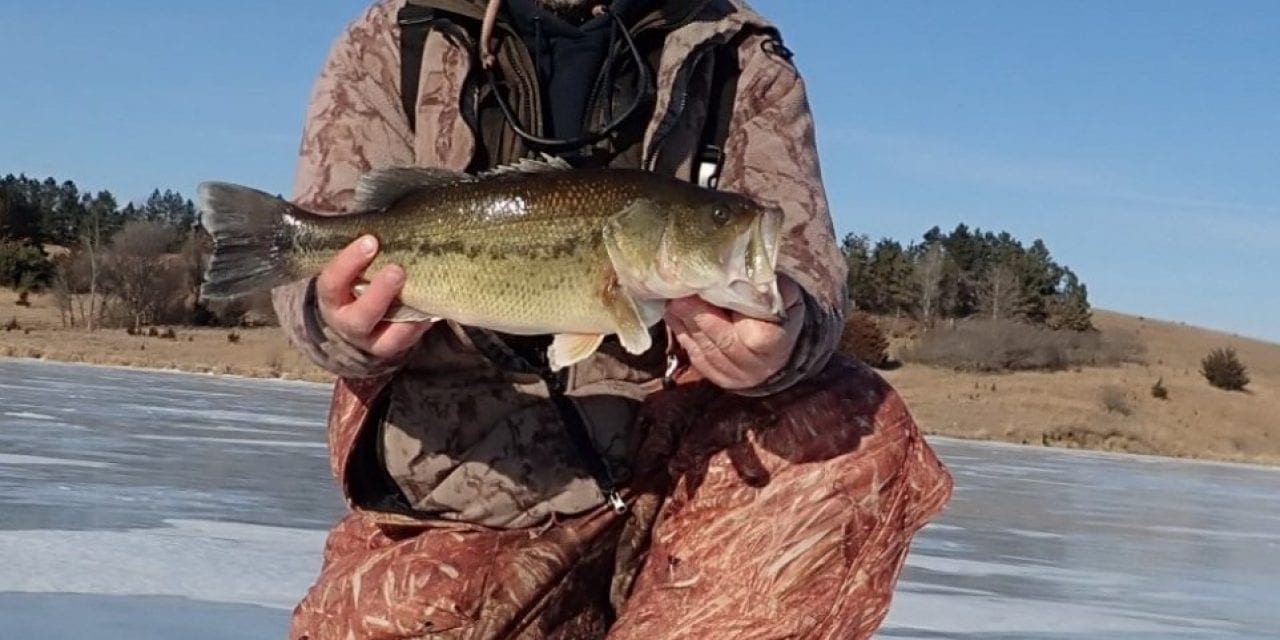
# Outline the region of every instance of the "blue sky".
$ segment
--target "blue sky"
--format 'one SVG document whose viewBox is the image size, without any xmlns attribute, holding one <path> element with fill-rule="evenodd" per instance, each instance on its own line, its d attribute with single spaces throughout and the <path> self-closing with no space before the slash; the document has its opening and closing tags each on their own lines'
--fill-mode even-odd
<svg viewBox="0 0 1280 640">
<path fill-rule="evenodd" d="M 754 5 L 780 24 L 805 76 L 818 123 L 819 146 L 837 230 L 910 241 L 935 224 L 948 229 L 959 223 L 1046 241 L 1058 259 L 1083 277 L 1097 306 L 1280 340 L 1280 72 L 1280 2 L 1240 0 L 907 1 L 818 3 L 760 0 Z M 192 193 L 197 182 L 216 177 L 288 193 L 303 109 L 315 73 L 333 37 L 364 3 L 336 0 L 194 3 L 130 0 L 103 2 L 51 0 L 0 5 L 0 60 L 6 61 L 0 92 L 0 171 L 73 179 L 84 188 L 108 188 L 123 199 L 143 198 L 155 186 Z"/>
</svg>

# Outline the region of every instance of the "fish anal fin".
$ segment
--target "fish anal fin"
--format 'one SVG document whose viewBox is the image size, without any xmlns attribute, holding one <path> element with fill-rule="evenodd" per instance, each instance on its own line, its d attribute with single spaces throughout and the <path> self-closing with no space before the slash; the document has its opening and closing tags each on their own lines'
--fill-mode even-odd
<svg viewBox="0 0 1280 640">
<path fill-rule="evenodd" d="M 362 175 L 357 182 L 353 206 L 358 211 L 384 210 L 408 194 L 419 190 L 443 187 L 472 179 L 466 174 L 448 169 L 420 167 L 394 167 L 373 170 Z"/>
<path fill-rule="evenodd" d="M 440 319 L 415 308 L 405 305 L 397 300 L 390 305 L 382 320 L 389 322 L 412 322 L 435 321 Z M 363 295 L 368 286 L 368 282 L 360 282 L 352 286 L 352 293 L 357 298 Z"/>
<path fill-rule="evenodd" d="M 388 310 L 383 319 L 388 322 L 412 322 L 435 321 L 441 319 L 401 303 L 393 303 Z"/>
<path fill-rule="evenodd" d="M 570 366 L 587 358 L 594 354 L 604 340 L 605 334 L 556 334 L 548 350 L 549 363 L 552 370 L 558 370 Z"/>
</svg>

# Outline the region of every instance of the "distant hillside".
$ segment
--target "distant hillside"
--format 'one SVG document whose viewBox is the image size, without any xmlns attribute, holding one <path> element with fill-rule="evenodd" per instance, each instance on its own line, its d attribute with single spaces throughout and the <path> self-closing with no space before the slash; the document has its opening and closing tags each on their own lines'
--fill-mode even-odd
<svg viewBox="0 0 1280 640">
<path fill-rule="evenodd" d="M 1101 331 L 1134 335 L 1146 346 L 1145 363 L 1053 373 L 973 374 L 912 365 L 884 374 L 900 390 L 927 431 L 952 436 L 1191 457 L 1280 464 L 1280 345 L 1179 324 L 1095 309 L 1093 322 Z M 1210 386 L 1199 373 L 1201 359 L 1214 348 L 1235 347 L 1252 380 L 1246 393 L 1221 391 Z M 1153 398 L 1150 387 L 1161 378 L 1170 395 L 1166 401 Z"/>
</svg>

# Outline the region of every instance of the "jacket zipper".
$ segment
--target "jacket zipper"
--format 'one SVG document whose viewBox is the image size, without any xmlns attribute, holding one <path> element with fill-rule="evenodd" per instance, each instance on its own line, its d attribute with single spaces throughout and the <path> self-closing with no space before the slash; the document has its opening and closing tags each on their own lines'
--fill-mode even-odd
<svg viewBox="0 0 1280 640">
<path fill-rule="evenodd" d="M 644 167 L 648 170 L 654 170 L 658 156 L 670 133 L 674 129 L 679 117 L 687 109 L 688 97 L 688 87 L 693 70 L 705 57 L 707 48 L 702 48 L 694 57 L 687 59 L 678 72 L 672 88 L 672 97 L 652 140 L 643 163 Z"/>
</svg>

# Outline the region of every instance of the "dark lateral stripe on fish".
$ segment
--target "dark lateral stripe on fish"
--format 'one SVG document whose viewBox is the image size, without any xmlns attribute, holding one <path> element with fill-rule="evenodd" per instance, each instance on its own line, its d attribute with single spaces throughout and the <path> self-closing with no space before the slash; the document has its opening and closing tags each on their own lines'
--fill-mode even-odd
<svg viewBox="0 0 1280 640">
<path fill-rule="evenodd" d="M 506 246 L 489 244 L 484 245 L 460 239 L 438 241 L 418 239 L 385 239 L 384 243 L 387 251 L 397 253 L 410 253 L 426 257 L 461 255 L 470 259 L 509 260 L 513 259 L 528 260 L 540 260 L 561 258 L 573 255 L 587 249 L 593 249 L 602 246 L 602 240 L 599 234 L 589 234 L 580 238 L 566 238 L 550 244 L 536 245 L 523 245 L 517 244 Z"/>
</svg>

